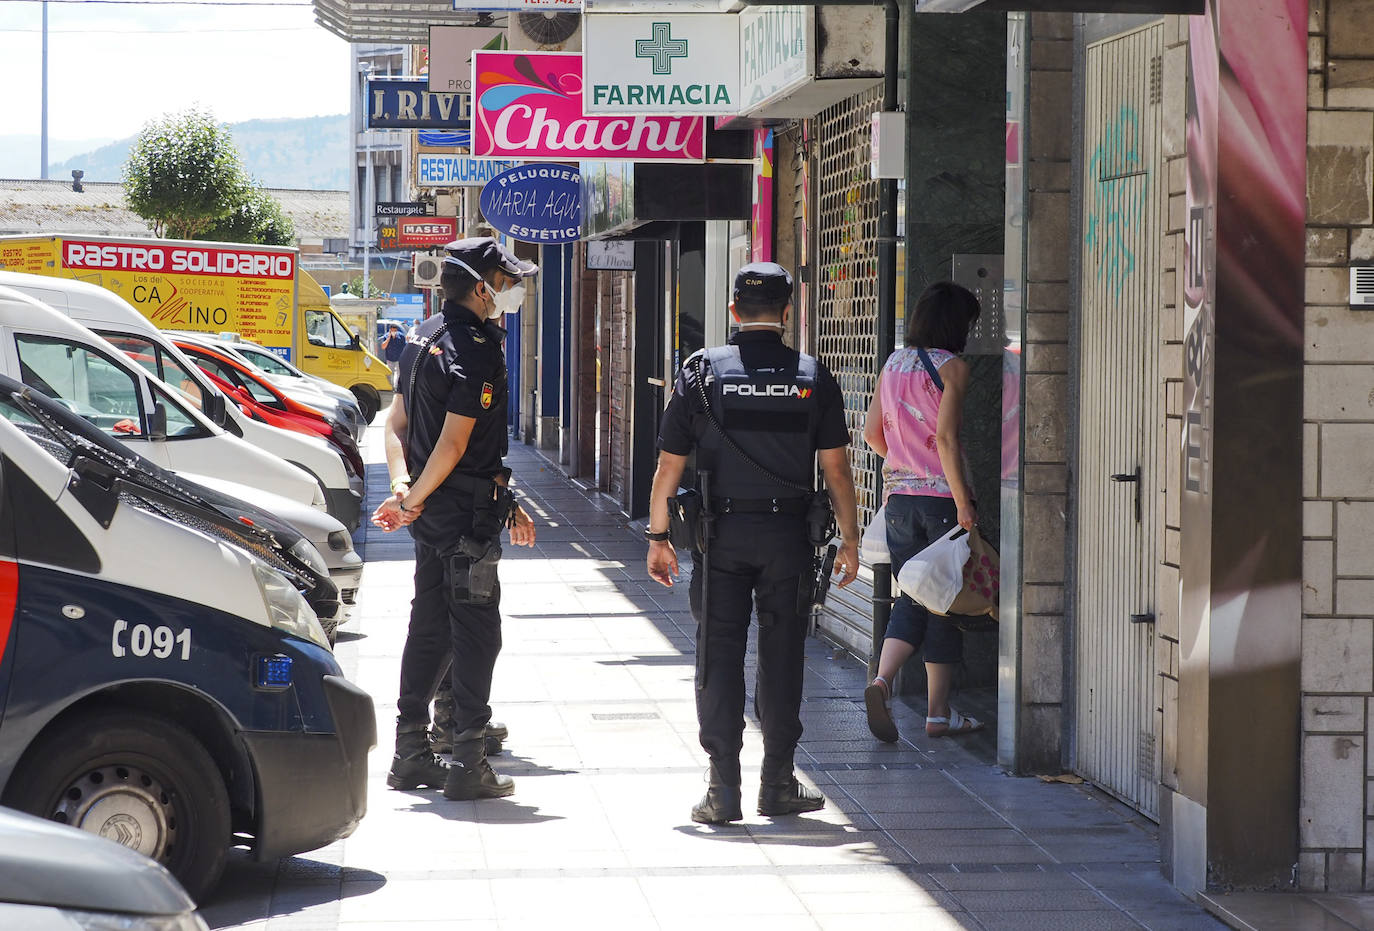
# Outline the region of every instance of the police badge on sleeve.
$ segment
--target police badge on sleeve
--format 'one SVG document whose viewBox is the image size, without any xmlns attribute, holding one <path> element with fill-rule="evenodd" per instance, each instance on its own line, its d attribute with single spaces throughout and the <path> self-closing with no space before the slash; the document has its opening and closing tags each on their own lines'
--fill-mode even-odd
<svg viewBox="0 0 1374 931">
<path fill-rule="evenodd" d="M 493 401 L 494 388 L 491 382 L 484 382 L 481 389 L 480 398 L 480 405 L 485 410 L 490 408 Z"/>
</svg>

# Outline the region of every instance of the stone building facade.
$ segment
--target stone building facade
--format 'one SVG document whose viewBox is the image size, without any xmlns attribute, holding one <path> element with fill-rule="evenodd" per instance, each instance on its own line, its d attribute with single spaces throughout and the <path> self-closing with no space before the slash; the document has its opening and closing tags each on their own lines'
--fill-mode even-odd
<svg viewBox="0 0 1374 931">
<path fill-rule="evenodd" d="M 1222 157 L 1210 180 L 1222 193 L 1210 205 L 1199 197 L 1199 86 L 1206 106 L 1208 54 L 1221 63 L 1222 95 L 1245 79 L 1247 44 L 1234 1 L 1209 4 L 1213 18 L 1165 16 L 1152 83 L 1160 103 L 1158 182 L 1153 188 L 1157 322 L 1148 338 L 1158 364 L 1156 487 L 1153 622 L 1153 732 L 1165 870 L 1189 892 L 1222 885 L 1350 892 L 1374 889 L 1374 734 L 1374 340 L 1374 311 L 1351 305 L 1351 267 L 1374 267 L 1374 1 L 1265 2 L 1247 29 L 1306 22 L 1306 126 L 1274 129 L 1267 157 L 1306 178 L 1304 253 L 1295 297 L 1255 292 L 1278 306 L 1277 342 L 1301 342 L 1296 381 L 1289 378 L 1283 348 L 1246 360 L 1239 378 L 1224 355 L 1243 330 L 1224 318 L 1241 270 L 1263 282 L 1264 254 L 1207 256 L 1205 248 L 1231 249 L 1247 235 L 1272 237 L 1280 256 L 1290 234 L 1227 210 L 1242 175 Z M 1019 627 L 1002 652 L 1017 663 L 1016 744 L 1003 759 L 1024 772 L 1082 768 L 1077 732 L 1083 684 L 1074 664 L 1075 639 L 1090 622 L 1079 602 L 1087 556 L 1075 543 L 1085 477 L 1074 469 L 1097 438 L 1083 432 L 1078 403 L 1086 380 L 1082 282 L 1085 228 L 1081 174 L 1087 153 L 1082 126 L 1084 51 L 1095 35 L 1152 21 L 1034 13 L 1026 17 L 1029 50 L 1025 119 L 1022 541 Z M 1281 569 L 1247 589 L 1250 608 L 1228 601 L 1226 547 L 1224 520 L 1250 531 L 1251 523 L 1218 505 L 1243 464 L 1246 390 L 1266 409 L 1265 370 L 1300 409 L 1300 418 L 1279 421 L 1282 445 L 1300 454 L 1301 492 L 1254 493 L 1242 475 L 1256 527 L 1282 536 L 1290 506 L 1302 514 L 1298 595 Z M 1265 850 L 1264 862 L 1245 859 L 1235 825 L 1264 796 L 1275 828 L 1243 842 Z M 1211 528 L 1189 521 L 1199 467 L 1218 485 Z M 1199 349 L 1222 354 L 1213 395 L 1197 396 L 1193 369 Z M 1213 562 L 1200 629 L 1188 596 L 1201 560 Z M 1211 342 L 1198 342 L 1197 305 L 1209 299 L 1219 317 Z M 1299 76 L 1284 72 L 1256 106 L 1290 93 Z M 1223 112 L 1217 130 L 1235 151 L 1237 124 Z M 1201 465 L 1190 458 L 1205 427 L 1212 458 Z M 1189 287 L 1215 275 L 1224 293 L 1190 294 Z M 1231 674 L 1267 646 L 1269 659 Z M 1296 732 L 1281 710 L 1290 706 L 1301 723 Z M 1280 49 L 1272 66 L 1281 71 L 1289 61 Z M 1291 158 L 1296 137 L 1306 157 Z M 1210 33 L 1199 25 L 1225 22 Z"/>
<path fill-rule="evenodd" d="M 1374 720 L 1374 468 L 1374 311 L 1350 306 L 1349 267 L 1374 265 L 1374 5 L 1366 0 L 1311 0 L 1308 21 L 1308 197 L 1304 342 L 1302 686 L 1301 786 L 1299 882 L 1303 889 L 1347 892 L 1374 889 L 1374 800 L 1370 790 L 1374 759 L 1368 752 Z"/>
</svg>

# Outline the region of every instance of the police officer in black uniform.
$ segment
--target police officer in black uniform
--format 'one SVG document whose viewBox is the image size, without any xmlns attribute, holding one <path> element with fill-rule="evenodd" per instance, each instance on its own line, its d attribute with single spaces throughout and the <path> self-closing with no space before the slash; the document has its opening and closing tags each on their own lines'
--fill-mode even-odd
<svg viewBox="0 0 1374 931">
<path fill-rule="evenodd" d="M 443 312 L 413 329 L 400 362 L 397 390 L 386 421 L 385 444 L 393 494 L 377 508 L 372 521 L 388 532 L 408 524 L 415 543 L 415 595 L 402 659 L 395 756 L 387 782 L 393 788 L 441 787 L 449 799 L 502 797 L 514 792 L 513 779 L 496 774 L 487 763 L 484 739 L 491 714 L 489 699 L 494 665 L 501 646 L 500 588 L 495 576 L 500 530 L 508 525 L 513 545 L 534 545 L 534 524 L 506 490 L 510 472 L 501 465 L 507 449 L 507 391 L 501 311 L 518 309 L 523 295 L 522 279 L 537 273 L 537 266 L 521 260 L 490 237 L 462 239 L 449 244 L 441 278 Z M 450 647 L 455 730 L 451 766 L 435 755 L 427 738 L 430 699 L 448 663 Z"/>
<path fill-rule="evenodd" d="M 791 305 L 792 277 L 774 262 L 745 265 L 735 278 L 731 309 L 741 327 L 728 346 L 702 350 L 686 361 L 663 417 L 659 439 L 660 456 L 651 494 L 647 569 L 652 578 L 670 588 L 679 566 L 669 535 L 669 506 L 692 456 L 699 486 L 708 475 L 712 532 L 706 560 L 695 546 L 689 598 L 698 627 L 696 687 L 700 740 L 710 759 L 708 791 L 691 812 L 694 822 L 718 824 L 741 819 L 740 755 L 744 727 L 745 689 L 743 666 L 751 611 L 756 605 L 759 619 L 756 703 L 765 747 L 757 811 L 765 815 L 793 814 L 823 808 L 824 798 L 795 779 L 792 759 L 803 728 L 799 717 L 809 603 L 798 595 L 813 573 L 813 542 L 808 540 L 807 521 L 815 463 L 818 455 L 841 535 L 841 547 L 833 568 L 843 587 L 856 577 L 858 566 L 857 508 L 847 449 L 849 438 L 840 390 L 831 373 L 815 359 L 786 346 L 781 337 Z"/>
</svg>

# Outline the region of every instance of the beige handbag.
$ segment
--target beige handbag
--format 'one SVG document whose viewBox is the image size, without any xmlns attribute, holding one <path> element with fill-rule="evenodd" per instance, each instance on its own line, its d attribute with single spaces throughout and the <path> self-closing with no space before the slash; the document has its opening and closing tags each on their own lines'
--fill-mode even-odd
<svg viewBox="0 0 1374 931">
<path fill-rule="evenodd" d="M 973 631 L 994 629 L 998 619 L 1000 587 L 1000 560 L 997 552 L 977 531 L 976 526 L 968 535 L 970 554 L 964 566 L 964 586 L 950 605 L 948 615 L 962 630 Z"/>
</svg>

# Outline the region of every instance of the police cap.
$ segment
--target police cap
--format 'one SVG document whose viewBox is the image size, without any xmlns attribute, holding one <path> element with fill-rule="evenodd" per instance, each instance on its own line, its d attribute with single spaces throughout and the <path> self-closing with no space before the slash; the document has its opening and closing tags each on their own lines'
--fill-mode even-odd
<svg viewBox="0 0 1374 931">
<path fill-rule="evenodd" d="M 491 269 L 498 268 L 512 277 L 523 278 L 535 275 L 538 271 L 538 265 L 521 259 L 492 237 L 471 237 L 450 242 L 445 247 L 446 263 L 466 270 L 479 277 Z"/>
<path fill-rule="evenodd" d="M 793 281 L 789 273 L 778 264 L 770 262 L 749 263 L 740 269 L 734 280 L 733 299 L 738 303 L 771 305 L 790 303 L 793 287 Z"/>
</svg>

